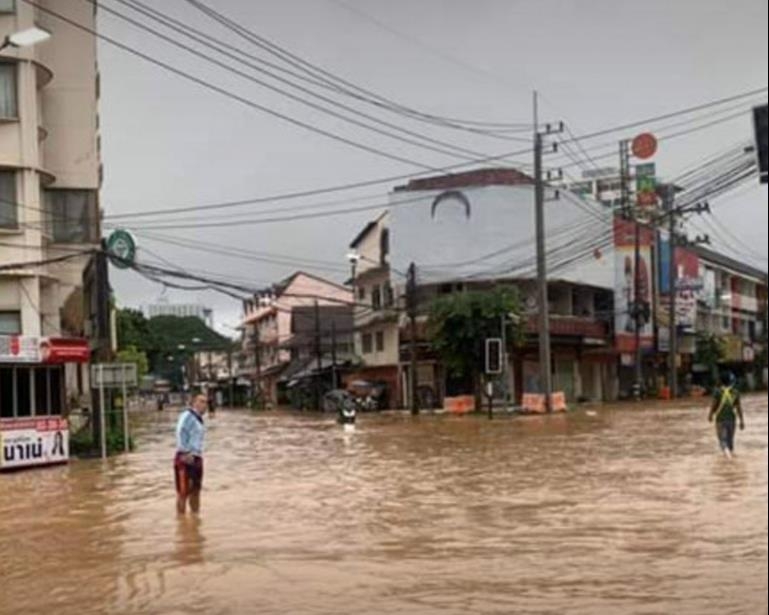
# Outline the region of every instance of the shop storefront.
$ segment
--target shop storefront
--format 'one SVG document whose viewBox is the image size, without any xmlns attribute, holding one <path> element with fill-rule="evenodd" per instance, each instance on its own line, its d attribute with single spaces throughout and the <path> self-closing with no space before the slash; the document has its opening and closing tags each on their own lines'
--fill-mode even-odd
<svg viewBox="0 0 769 615">
<path fill-rule="evenodd" d="M 68 423 L 66 419 L 65 363 L 87 363 L 90 355 L 87 340 L 67 338 L 47 338 L 41 339 L 22 336 L 0 336 L 0 470 L 4 470 L 59 463 L 65 463 L 68 459 Z"/>
</svg>

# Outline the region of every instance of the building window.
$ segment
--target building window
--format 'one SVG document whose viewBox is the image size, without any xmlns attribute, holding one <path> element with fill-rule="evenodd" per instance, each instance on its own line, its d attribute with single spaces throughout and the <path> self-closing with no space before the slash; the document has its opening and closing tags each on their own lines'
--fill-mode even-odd
<svg viewBox="0 0 769 615">
<path fill-rule="evenodd" d="M 32 369 L 20 367 L 16 369 L 16 416 L 21 417 L 32 416 Z"/>
<path fill-rule="evenodd" d="M 7 367 L 0 367 L 0 418 L 12 418 L 14 415 L 14 387 L 13 368 Z"/>
<path fill-rule="evenodd" d="M 384 352 L 385 349 L 384 332 L 379 330 L 376 334 L 376 352 Z"/>
<path fill-rule="evenodd" d="M 384 307 L 388 308 L 393 306 L 394 302 L 394 295 L 392 286 L 387 282 L 383 287 L 383 301 Z"/>
<path fill-rule="evenodd" d="M 0 0 L 0 14 L 10 14 L 15 13 L 15 0 Z"/>
<path fill-rule="evenodd" d="M 21 311 L 0 311 L 0 335 L 21 335 Z"/>
<path fill-rule="evenodd" d="M 368 333 L 362 334 L 362 354 L 371 354 L 373 351 L 373 341 L 372 334 Z"/>
<path fill-rule="evenodd" d="M 49 395 L 49 371 L 45 368 L 35 368 L 34 373 L 35 401 L 35 412 L 36 416 L 41 416 L 50 415 L 51 411 Z"/>
<path fill-rule="evenodd" d="M 366 290 L 364 286 L 358 286 L 357 292 L 359 301 L 365 301 L 366 295 Z"/>
<path fill-rule="evenodd" d="M 54 241 L 58 243 L 94 243 L 98 241 L 97 232 L 97 216 L 96 191 L 87 190 L 56 189 L 46 191 L 47 207 L 52 219 L 53 235 Z"/>
<path fill-rule="evenodd" d="M 0 118 L 14 120 L 18 118 L 17 97 L 17 86 L 16 65 L 9 63 L 0 63 Z"/>
<path fill-rule="evenodd" d="M 389 229 L 385 228 L 381 230 L 380 239 L 380 261 L 382 265 L 386 264 L 390 249 L 390 242 Z"/>
<path fill-rule="evenodd" d="M 723 316 L 721 326 L 722 324 L 722 330 L 725 331 L 729 331 L 731 328 L 731 322 L 729 317 L 727 316 Z"/>
<path fill-rule="evenodd" d="M 371 300 L 373 310 L 381 310 L 382 306 L 382 297 L 381 288 L 379 285 L 375 285 L 372 289 L 372 298 Z"/>
<path fill-rule="evenodd" d="M 17 185 L 16 178 L 16 174 L 14 171 L 0 170 L 0 228 L 10 229 L 14 229 L 18 228 Z"/>
<path fill-rule="evenodd" d="M 64 410 L 63 377 L 63 370 L 59 367 L 38 367 L 34 368 L 24 367 L 0 367 L 0 418 L 59 415 Z"/>
</svg>

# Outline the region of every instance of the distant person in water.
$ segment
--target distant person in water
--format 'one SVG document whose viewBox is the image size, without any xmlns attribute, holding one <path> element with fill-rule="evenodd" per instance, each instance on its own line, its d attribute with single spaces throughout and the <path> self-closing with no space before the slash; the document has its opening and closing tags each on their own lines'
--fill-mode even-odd
<svg viewBox="0 0 769 615">
<path fill-rule="evenodd" d="M 192 512 L 197 513 L 200 508 L 200 492 L 202 487 L 203 471 L 203 451 L 205 436 L 205 426 L 203 418 L 207 410 L 208 401 L 205 395 L 200 394 L 193 396 L 190 406 L 184 409 L 179 416 L 176 428 L 176 452 L 174 462 L 174 469 L 177 498 L 177 510 L 179 514 L 185 514 L 188 500 Z"/>
<path fill-rule="evenodd" d="M 717 437 L 721 449 L 726 456 L 731 458 L 733 454 L 735 433 L 738 419 L 740 430 L 744 430 L 745 426 L 741 403 L 740 395 L 736 385 L 736 377 L 730 373 L 724 373 L 721 378 L 721 385 L 716 389 L 708 418 L 709 422 L 715 421 Z"/>
</svg>

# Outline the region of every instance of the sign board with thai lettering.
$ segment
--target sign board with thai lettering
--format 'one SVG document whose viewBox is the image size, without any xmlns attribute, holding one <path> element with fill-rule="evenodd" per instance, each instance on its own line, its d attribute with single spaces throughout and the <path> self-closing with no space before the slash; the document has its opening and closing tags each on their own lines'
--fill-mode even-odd
<svg viewBox="0 0 769 615">
<path fill-rule="evenodd" d="M 32 417 L 34 418 L 0 420 L 0 470 L 16 469 L 26 467 L 68 462 L 69 454 L 69 436 L 67 420 L 59 417 Z"/>
</svg>

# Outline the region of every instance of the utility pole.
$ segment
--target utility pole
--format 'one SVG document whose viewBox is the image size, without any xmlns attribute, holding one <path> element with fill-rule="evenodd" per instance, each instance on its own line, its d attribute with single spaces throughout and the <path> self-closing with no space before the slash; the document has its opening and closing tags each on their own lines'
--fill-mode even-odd
<svg viewBox="0 0 769 615">
<path fill-rule="evenodd" d="M 642 279 L 641 274 L 642 255 L 641 246 L 641 224 L 638 216 L 630 202 L 630 140 L 621 140 L 619 144 L 620 162 L 620 197 L 622 214 L 625 219 L 632 222 L 634 230 L 633 299 L 631 306 L 631 313 L 634 323 L 634 346 L 635 354 L 634 367 L 635 371 L 633 391 L 634 396 L 637 400 L 641 399 L 643 392 L 643 351 L 641 342 L 644 316 L 640 300 Z"/>
<path fill-rule="evenodd" d="M 662 187 L 663 196 L 663 210 L 669 214 L 669 248 L 670 252 L 669 261 L 669 350 L 668 357 L 670 399 L 677 399 L 678 395 L 677 361 L 678 349 L 678 342 L 676 316 L 677 282 L 677 276 L 678 270 L 676 260 L 676 217 L 674 209 L 674 188 L 670 184 Z"/>
<path fill-rule="evenodd" d="M 337 367 L 337 346 L 336 323 L 332 317 L 331 328 L 331 342 L 332 380 L 332 390 L 336 390 L 338 388 Z"/>
<path fill-rule="evenodd" d="M 315 338 L 316 368 L 317 372 L 317 376 L 315 380 L 314 392 L 315 402 L 315 411 L 321 411 L 321 386 L 322 358 L 321 338 L 320 319 L 320 310 L 318 300 L 314 299 L 314 316 Z"/>
<path fill-rule="evenodd" d="M 669 263 L 669 301 L 668 305 L 669 321 L 668 377 L 671 399 L 676 399 L 678 395 L 677 359 L 678 351 L 677 318 L 676 312 L 678 289 L 678 267 L 676 259 L 677 246 L 682 245 L 709 243 L 709 236 L 697 236 L 691 243 L 685 239 L 679 240 L 677 232 L 677 218 L 685 214 L 701 214 L 710 212 L 710 207 L 707 202 L 679 208 L 675 207 L 675 195 L 678 189 L 672 184 L 663 184 L 659 189 L 663 202 L 664 215 L 668 215 L 668 225 L 670 254 Z"/>
<path fill-rule="evenodd" d="M 545 405 L 547 412 L 552 411 L 552 395 L 553 391 L 549 312 L 549 306 L 546 251 L 545 202 L 545 186 L 543 176 L 543 135 L 539 129 L 538 104 L 538 95 L 535 91 L 533 96 L 534 136 L 534 180 L 536 241 L 538 299 L 539 312 L 538 317 L 538 328 L 539 354 L 542 391 L 545 396 Z M 553 133 L 548 125 L 546 134 Z"/>
<path fill-rule="evenodd" d="M 227 353 L 227 370 L 229 382 L 229 396 L 228 394 L 229 402 L 229 406 L 234 408 L 234 386 L 235 380 L 233 374 L 233 369 L 232 348 L 230 347 Z"/>
<path fill-rule="evenodd" d="M 263 403 L 264 399 L 261 381 L 261 359 L 260 324 L 258 320 L 254 322 L 254 330 L 251 337 L 254 349 L 255 365 L 255 377 L 254 392 L 256 396 L 257 409 L 263 409 Z"/>
<path fill-rule="evenodd" d="M 410 324 L 410 369 L 409 376 L 410 406 L 412 415 L 417 415 L 419 412 L 419 403 L 417 391 L 417 294 L 416 266 L 413 262 L 409 265 L 407 273 L 406 292 L 406 304 L 407 312 Z"/>
<path fill-rule="evenodd" d="M 91 256 L 83 275 L 84 300 L 83 309 L 87 319 L 86 324 L 86 334 L 90 338 L 92 353 L 91 361 L 98 364 L 108 362 L 112 359 L 110 315 L 110 290 L 106 240 L 101 240 L 100 249 Z M 104 395 L 100 395 L 97 389 L 91 388 L 92 422 L 92 441 L 95 445 L 103 440 L 107 430 L 106 421 L 101 420 L 106 412 L 106 401 Z"/>
<path fill-rule="evenodd" d="M 502 348 L 502 366 L 503 374 L 502 381 L 504 389 L 504 394 L 505 410 L 507 410 L 508 406 L 510 391 L 510 376 L 508 363 L 507 346 L 507 334 L 506 330 L 507 326 L 506 315 L 502 314 L 500 318 L 500 336 Z"/>
</svg>

